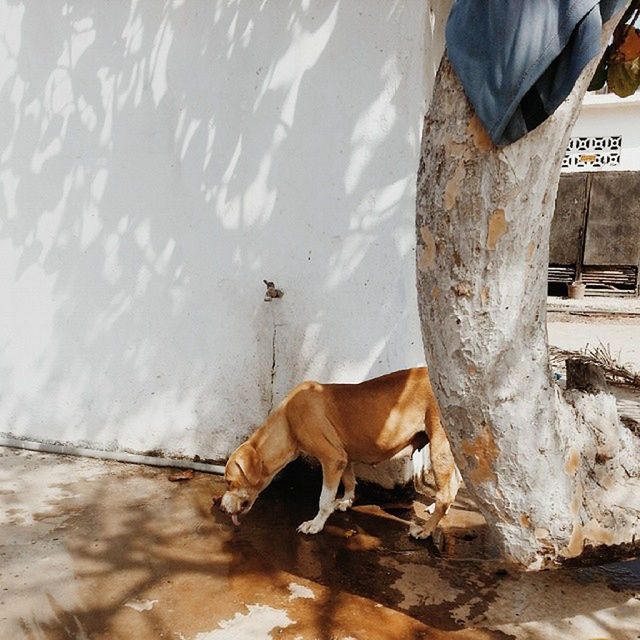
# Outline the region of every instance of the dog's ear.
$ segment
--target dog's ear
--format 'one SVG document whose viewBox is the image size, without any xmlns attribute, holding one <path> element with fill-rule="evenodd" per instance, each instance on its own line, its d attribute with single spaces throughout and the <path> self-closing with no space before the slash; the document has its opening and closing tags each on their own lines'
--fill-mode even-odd
<svg viewBox="0 0 640 640">
<path fill-rule="evenodd" d="M 238 450 L 234 458 L 234 462 L 250 486 L 256 486 L 261 481 L 263 474 L 263 462 L 261 457 L 257 451 L 252 445 L 245 443 Z"/>
</svg>

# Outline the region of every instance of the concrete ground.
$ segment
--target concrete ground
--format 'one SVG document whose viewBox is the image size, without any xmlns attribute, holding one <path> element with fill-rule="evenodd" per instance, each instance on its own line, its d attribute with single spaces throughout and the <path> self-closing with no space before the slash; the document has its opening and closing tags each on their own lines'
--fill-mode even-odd
<svg viewBox="0 0 640 640">
<path fill-rule="evenodd" d="M 550 344 L 566 349 L 579 350 L 589 347 L 607 346 L 611 354 L 622 364 L 628 365 L 636 371 L 640 371 L 640 316 L 634 317 L 602 316 L 579 317 L 551 313 L 547 325 Z"/>
<path fill-rule="evenodd" d="M 424 512 L 424 504 L 408 501 L 379 502 L 362 495 L 352 512 L 334 514 L 321 534 L 309 537 L 295 533 L 295 526 L 315 513 L 320 478 L 290 475 L 268 488 L 237 530 L 212 505 L 212 498 L 222 495 L 222 479 L 198 473 L 185 482 L 169 482 L 170 470 L 0 448 L 0 639 L 86 640 L 91 639 L 260 640 L 269 638 L 338 640 L 413 639 L 639 640 L 640 634 L 640 560 L 588 569 L 566 569 L 535 574 L 506 575 L 493 557 L 482 518 L 463 495 L 444 523 L 440 553 L 433 544 L 413 541 L 407 535 L 408 521 Z"/>
<path fill-rule="evenodd" d="M 547 297 L 547 309 L 551 312 L 564 312 L 576 315 L 608 315 L 612 314 L 628 316 L 640 316 L 640 297 L 626 297 L 588 296 L 579 300 L 552 296 Z"/>
</svg>

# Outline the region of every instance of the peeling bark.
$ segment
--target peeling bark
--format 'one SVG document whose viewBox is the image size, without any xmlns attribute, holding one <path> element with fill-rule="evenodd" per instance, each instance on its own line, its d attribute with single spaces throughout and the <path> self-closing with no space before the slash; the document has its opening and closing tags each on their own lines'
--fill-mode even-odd
<svg viewBox="0 0 640 640">
<path fill-rule="evenodd" d="M 547 122 L 518 142 L 502 149 L 493 146 L 470 106 L 446 57 L 441 64 L 430 108 L 424 122 L 417 200 L 417 268 L 419 303 L 426 357 L 457 463 L 509 562 L 529 570 L 553 566 L 565 559 L 579 557 L 602 545 L 628 549 L 640 536 L 640 439 L 619 422 L 614 398 L 606 393 L 595 395 L 574 389 L 563 392 L 552 381 L 547 350 L 546 321 L 546 285 L 550 227 L 562 159 L 572 126 L 596 62 L 584 72 L 569 98 Z M 613 21 L 604 28 L 603 47 L 613 28 Z"/>
</svg>

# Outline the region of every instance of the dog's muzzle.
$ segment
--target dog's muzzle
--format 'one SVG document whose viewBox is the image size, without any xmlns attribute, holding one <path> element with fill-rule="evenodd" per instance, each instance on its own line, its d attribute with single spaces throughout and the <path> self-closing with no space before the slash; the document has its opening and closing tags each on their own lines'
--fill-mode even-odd
<svg viewBox="0 0 640 640">
<path fill-rule="evenodd" d="M 240 525 L 239 515 L 245 514 L 251 508 L 251 501 L 247 498 L 241 498 L 229 493 L 225 493 L 220 500 L 220 510 L 230 515 L 233 524 L 236 526 Z"/>
</svg>

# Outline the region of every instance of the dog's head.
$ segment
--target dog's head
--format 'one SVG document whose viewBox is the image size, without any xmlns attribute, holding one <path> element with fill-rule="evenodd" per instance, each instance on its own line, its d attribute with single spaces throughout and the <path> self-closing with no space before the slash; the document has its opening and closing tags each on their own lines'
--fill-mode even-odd
<svg viewBox="0 0 640 640">
<path fill-rule="evenodd" d="M 225 480 L 227 484 L 227 490 L 222 497 L 220 504 L 221 510 L 231 515 L 233 522 L 237 527 L 239 523 L 239 516 L 245 514 L 250 510 L 259 494 L 268 482 L 264 469 L 263 461 L 258 451 L 249 443 L 245 441 L 230 457 L 225 468 Z"/>
</svg>

